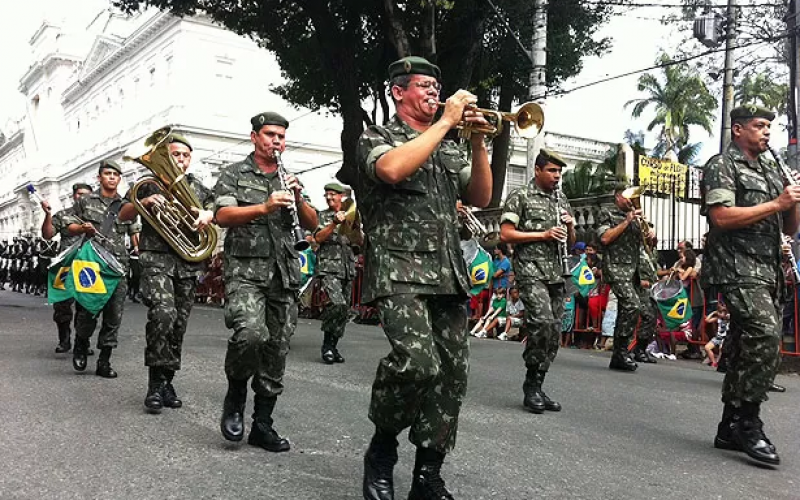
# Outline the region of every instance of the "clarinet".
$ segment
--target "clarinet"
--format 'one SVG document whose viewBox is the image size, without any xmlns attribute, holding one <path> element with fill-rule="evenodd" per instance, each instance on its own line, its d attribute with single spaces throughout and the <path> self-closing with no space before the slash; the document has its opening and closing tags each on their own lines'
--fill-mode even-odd
<svg viewBox="0 0 800 500">
<path fill-rule="evenodd" d="M 568 235 L 563 241 L 559 241 L 558 245 L 561 264 L 562 277 L 571 277 L 572 275 L 569 265 L 569 253 L 567 243 L 568 239 Z M 561 190 L 557 187 L 554 192 L 556 199 L 556 219 L 555 217 L 556 226 L 561 226 L 561 212 L 562 212 L 560 199 L 561 195 Z"/>
<path fill-rule="evenodd" d="M 784 162 L 776 150 L 772 147 L 768 146 L 769 150 L 776 162 L 780 170 L 785 182 L 789 185 L 798 185 L 799 183 L 794 179 L 793 172 Z M 790 245 L 789 255 L 788 255 L 790 264 L 792 267 L 795 279 L 795 284 L 800 283 L 800 271 L 797 266 L 797 262 Z"/>
<path fill-rule="evenodd" d="M 291 206 L 287 208 L 292 216 L 292 228 L 295 239 L 294 248 L 299 251 L 304 251 L 311 245 L 305 239 L 304 233 L 300 225 L 296 203 L 294 201 Z M 281 156 L 280 152 L 276 150 L 274 154 L 278 168 L 278 177 L 280 182 L 281 190 L 290 191 L 286 179 L 286 171 Z"/>
</svg>

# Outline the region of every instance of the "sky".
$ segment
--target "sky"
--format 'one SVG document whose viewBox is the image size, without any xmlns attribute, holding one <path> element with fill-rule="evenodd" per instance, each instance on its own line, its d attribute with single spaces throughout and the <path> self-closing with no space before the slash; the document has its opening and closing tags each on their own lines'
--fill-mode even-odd
<svg viewBox="0 0 800 500">
<path fill-rule="evenodd" d="M 87 23 L 92 15 L 107 4 L 107 0 L 26 0 L 24 10 L 14 0 L 0 0 L 0 45 L 3 49 L 3 70 L 0 74 L 0 128 L 10 118 L 20 117 L 24 110 L 24 101 L 18 91 L 19 79 L 30 65 L 29 39 L 45 18 L 57 21 L 67 18 L 69 22 Z M 642 119 L 635 120 L 630 117 L 630 108 L 623 107 L 626 102 L 641 96 L 635 91 L 638 74 L 579 90 L 564 96 L 548 99 L 546 110 L 546 129 L 555 132 L 611 142 L 621 142 L 627 129 L 636 131 L 645 129 L 653 113 L 647 111 Z M 613 17 L 598 35 L 612 37 L 612 50 L 601 57 L 586 58 L 582 74 L 564 83 L 563 88 L 567 89 L 607 77 L 645 68 L 653 64 L 660 49 L 674 47 L 684 35 L 655 20 L 664 9 L 636 9 L 631 13 Z M 702 162 L 717 152 L 719 145 L 719 132 L 710 137 L 700 129 L 692 131 L 692 141 L 705 143 L 698 160 Z M 776 133 L 773 142 L 779 147 L 787 143 L 784 133 Z M 652 147 L 655 142 L 653 133 L 647 139 L 646 146 Z M 720 124 L 716 122 L 714 130 L 719 131 Z M 676 0 L 665 0 L 674 4 Z"/>
</svg>

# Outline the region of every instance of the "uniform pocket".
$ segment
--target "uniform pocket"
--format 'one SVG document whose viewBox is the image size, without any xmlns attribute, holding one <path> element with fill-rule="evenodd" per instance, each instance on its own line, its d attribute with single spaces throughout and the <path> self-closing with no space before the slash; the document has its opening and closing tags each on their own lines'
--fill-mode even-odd
<svg viewBox="0 0 800 500">
<path fill-rule="evenodd" d="M 389 277 L 392 281 L 399 282 L 433 285 L 439 284 L 441 264 L 441 254 L 440 250 L 443 239 L 442 225 L 437 221 L 423 221 L 410 224 L 405 224 L 402 232 L 398 231 L 390 231 L 386 239 L 387 257 L 389 269 Z"/>
</svg>

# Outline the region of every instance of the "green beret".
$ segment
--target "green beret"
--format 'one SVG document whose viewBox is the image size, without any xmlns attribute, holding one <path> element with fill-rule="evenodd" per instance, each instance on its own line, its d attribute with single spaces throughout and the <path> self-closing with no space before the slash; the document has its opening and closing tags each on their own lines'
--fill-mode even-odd
<svg viewBox="0 0 800 500">
<path fill-rule="evenodd" d="M 542 148 L 539 153 L 539 158 L 541 158 L 541 161 L 536 161 L 536 165 L 541 164 L 551 163 L 562 167 L 566 167 L 566 162 L 557 154 Z"/>
<path fill-rule="evenodd" d="M 427 60 L 418 56 L 408 56 L 390 64 L 388 71 L 390 80 L 398 76 L 418 74 L 432 76 L 439 80 L 441 79 L 441 72 L 439 67 L 431 63 Z"/>
<path fill-rule="evenodd" d="M 775 113 L 768 109 L 754 104 L 747 104 L 734 108 L 730 113 L 731 120 L 747 120 L 757 118 L 761 118 L 773 121 L 775 117 Z"/>
<path fill-rule="evenodd" d="M 187 139 L 183 135 L 175 133 L 171 133 L 167 139 L 167 143 L 181 143 L 188 147 L 192 152 L 193 150 L 191 145 Z"/>
<path fill-rule="evenodd" d="M 290 123 L 284 117 L 277 113 L 273 112 L 263 112 L 251 118 L 252 131 L 258 132 L 264 125 L 277 125 L 287 129 Z"/>
<path fill-rule="evenodd" d="M 340 194 L 344 193 L 345 189 L 341 184 L 334 182 L 332 182 L 325 185 L 324 188 L 325 191 L 332 191 L 336 192 Z"/>
<path fill-rule="evenodd" d="M 83 183 L 76 183 L 72 185 L 72 190 L 73 194 L 82 189 L 89 190 L 91 193 L 92 189 L 88 184 Z"/>
<path fill-rule="evenodd" d="M 122 174 L 122 170 L 120 166 L 115 161 L 111 160 L 105 160 L 100 163 L 100 165 L 97 173 L 101 173 L 103 169 L 108 168 L 112 169 L 116 171 L 121 175 Z"/>
</svg>

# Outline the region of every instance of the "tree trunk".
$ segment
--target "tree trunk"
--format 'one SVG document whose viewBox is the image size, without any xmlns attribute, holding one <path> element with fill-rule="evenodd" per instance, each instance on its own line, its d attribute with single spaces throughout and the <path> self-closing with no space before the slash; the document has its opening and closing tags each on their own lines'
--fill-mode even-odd
<svg viewBox="0 0 800 500">
<path fill-rule="evenodd" d="M 343 123 L 343 129 L 341 135 L 341 144 L 343 156 L 343 165 L 336 177 L 341 181 L 351 185 L 357 181 L 357 163 L 356 152 L 358 140 L 364 129 L 363 120 L 365 114 L 360 102 L 357 66 L 354 55 L 356 51 L 351 49 L 354 43 L 361 43 L 348 38 L 338 25 L 324 0 L 309 0 L 307 12 L 315 29 L 320 44 L 321 62 L 335 84 L 339 95 L 339 102 Z"/>
<path fill-rule="evenodd" d="M 512 125 L 507 123 L 502 132 L 493 142 L 493 146 L 491 162 L 491 167 L 493 179 L 493 184 L 492 195 L 489 207 L 494 208 L 499 207 L 502 200 L 503 190 L 505 186 L 508 162 L 509 164 L 511 139 L 510 134 Z M 501 84 L 498 108 L 501 111 L 510 111 L 513 100 L 513 83 L 511 75 L 503 73 Z"/>
<path fill-rule="evenodd" d="M 449 48 L 448 52 L 439 52 L 437 63 L 442 71 L 444 88 L 442 94 L 443 100 L 462 88 L 469 88 L 476 60 L 482 47 L 484 29 L 489 10 L 477 5 L 475 1 L 461 0 L 455 4 L 450 15 L 450 19 L 445 28 L 447 32 L 442 34 L 444 40 L 438 45 Z"/>
<path fill-rule="evenodd" d="M 383 0 L 387 30 L 386 35 L 389 41 L 395 49 L 399 59 L 411 55 L 408 38 L 401 20 L 397 18 L 394 6 L 394 0 Z"/>
<path fill-rule="evenodd" d="M 435 0 L 423 0 L 423 15 L 420 38 L 421 52 L 428 60 L 435 62 L 437 59 L 435 35 L 436 11 Z"/>
</svg>

